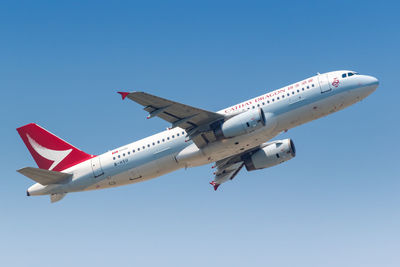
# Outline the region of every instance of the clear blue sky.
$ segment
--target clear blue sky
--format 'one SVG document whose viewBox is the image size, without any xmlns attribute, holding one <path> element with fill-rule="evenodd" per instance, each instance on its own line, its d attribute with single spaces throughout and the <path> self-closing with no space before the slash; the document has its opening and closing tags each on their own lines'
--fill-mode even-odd
<svg viewBox="0 0 400 267">
<path fill-rule="evenodd" d="M 400 32 L 399 5 L 393 1 L 141 1 L 3 1 L 0 5 L 0 25 L 1 153 L 2 185 L 0 189 L 0 266 L 215 266 L 336 267 L 373 266 L 398 267 L 400 263 L 400 239 L 399 104 L 400 94 L 398 89 Z M 47 197 L 25 197 L 25 190 L 33 183 L 14 170 L 36 165 L 14 129 L 30 122 L 36 122 L 85 151 L 98 154 L 165 129 L 169 125 L 160 119 L 145 120 L 145 111 L 133 102 L 121 100 L 116 90 L 141 90 L 210 110 L 217 110 L 321 72 L 350 69 L 379 77 L 381 84 L 377 91 L 365 100 L 343 111 L 289 131 L 280 138 L 293 138 L 297 148 L 297 158 L 279 166 L 249 173 L 243 170 L 232 182 L 224 184 L 216 193 L 208 183 L 213 178 L 210 166 L 178 171 L 144 183 L 107 190 L 70 194 L 61 202 L 51 205 Z"/>
</svg>

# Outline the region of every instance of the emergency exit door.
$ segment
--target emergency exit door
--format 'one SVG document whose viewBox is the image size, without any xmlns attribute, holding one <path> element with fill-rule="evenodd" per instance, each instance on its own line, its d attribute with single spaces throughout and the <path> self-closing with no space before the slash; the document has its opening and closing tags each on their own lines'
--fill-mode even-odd
<svg viewBox="0 0 400 267">
<path fill-rule="evenodd" d="M 92 157 L 91 163 L 93 174 L 95 178 L 100 176 L 104 174 L 103 170 L 102 169 L 100 161 L 100 157 L 94 157 L 93 159 Z"/>
</svg>

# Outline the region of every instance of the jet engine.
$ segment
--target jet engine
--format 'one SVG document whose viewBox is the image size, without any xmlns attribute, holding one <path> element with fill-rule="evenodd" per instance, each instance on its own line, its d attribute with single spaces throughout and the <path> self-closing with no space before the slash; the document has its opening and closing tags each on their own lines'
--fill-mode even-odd
<svg viewBox="0 0 400 267">
<path fill-rule="evenodd" d="M 266 120 L 264 112 L 261 108 L 257 109 L 252 109 L 235 116 L 222 123 L 218 128 L 214 130 L 215 136 L 219 139 L 234 137 L 249 133 L 254 131 L 266 125 Z"/>
<path fill-rule="evenodd" d="M 245 166 L 248 171 L 250 171 L 267 168 L 277 165 L 293 158 L 294 158 L 296 153 L 294 144 L 291 139 L 284 139 L 286 140 L 274 141 L 276 142 L 266 144 L 266 146 L 261 148 L 254 153 L 248 156 L 244 160 Z"/>
</svg>

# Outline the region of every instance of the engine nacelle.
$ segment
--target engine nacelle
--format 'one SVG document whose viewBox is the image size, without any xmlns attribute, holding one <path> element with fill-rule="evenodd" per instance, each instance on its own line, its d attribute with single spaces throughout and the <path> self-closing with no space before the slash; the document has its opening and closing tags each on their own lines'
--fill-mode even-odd
<svg viewBox="0 0 400 267">
<path fill-rule="evenodd" d="M 245 159 L 244 161 L 246 169 L 249 171 L 267 168 L 277 165 L 291 159 L 295 157 L 296 153 L 294 144 L 291 139 L 284 139 L 286 140 L 281 140 L 268 144 L 264 147 L 263 147 L 258 150 L 253 154 Z"/>
<path fill-rule="evenodd" d="M 235 116 L 222 123 L 214 132 L 217 139 L 229 138 L 238 136 L 252 132 L 266 125 L 266 120 L 264 112 L 261 108 L 257 109 L 252 109 Z"/>
</svg>

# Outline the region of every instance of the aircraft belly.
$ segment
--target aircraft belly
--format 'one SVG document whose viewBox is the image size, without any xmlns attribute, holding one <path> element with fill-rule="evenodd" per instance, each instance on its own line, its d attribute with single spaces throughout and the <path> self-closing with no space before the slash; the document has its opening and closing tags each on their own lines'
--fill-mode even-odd
<svg viewBox="0 0 400 267">
<path fill-rule="evenodd" d="M 151 160 L 144 164 L 139 165 L 124 172 L 110 176 L 108 176 L 104 179 L 90 186 L 85 190 L 91 190 L 107 188 L 115 187 L 144 181 L 155 178 L 168 173 L 176 170 L 180 168 L 180 167 L 176 161 L 173 154 L 167 155 L 161 157 L 161 158 Z"/>
</svg>

